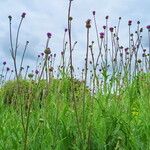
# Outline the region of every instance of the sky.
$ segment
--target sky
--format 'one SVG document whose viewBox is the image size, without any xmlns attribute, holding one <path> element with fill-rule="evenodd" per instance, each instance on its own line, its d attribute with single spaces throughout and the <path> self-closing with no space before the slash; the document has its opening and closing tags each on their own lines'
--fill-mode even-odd
<svg viewBox="0 0 150 150">
<path fill-rule="evenodd" d="M 60 58 L 60 53 L 62 50 L 62 45 L 64 30 L 67 26 L 67 11 L 69 0 L 0 0 L 0 11 L 1 9 L 0 18 L 0 63 L 6 60 L 10 68 L 12 67 L 12 62 L 11 57 L 9 51 L 10 46 L 9 39 L 9 27 L 8 16 L 10 15 L 13 17 L 12 22 L 13 39 L 15 40 L 16 30 L 18 26 L 22 12 L 26 12 L 26 16 L 23 22 L 20 33 L 18 53 L 18 59 L 20 58 L 26 41 L 30 41 L 24 63 L 24 66 L 29 65 L 34 66 L 36 59 L 37 55 L 43 51 L 45 47 L 46 39 L 46 33 L 51 31 L 52 36 L 49 47 L 51 48 L 52 52 L 57 54 L 57 64 L 59 64 Z M 73 41 L 78 41 L 77 45 L 74 50 L 73 57 L 74 64 L 79 67 L 82 67 L 84 63 L 84 59 L 86 48 L 86 34 L 85 21 L 88 19 L 92 19 L 92 10 L 96 11 L 96 15 L 98 26 L 99 33 L 102 31 L 102 27 L 105 22 L 105 16 L 109 14 L 109 26 L 116 26 L 119 17 L 122 17 L 121 25 L 120 27 L 121 31 L 120 36 L 122 36 L 122 43 L 126 43 L 127 39 L 127 34 L 128 28 L 127 24 L 128 20 L 132 20 L 135 25 L 138 20 L 142 21 L 141 22 L 141 26 L 145 28 L 150 22 L 149 12 L 150 8 L 150 0 L 88 0 L 73 0 L 72 7 L 72 12 L 71 14 L 73 18 L 72 25 L 73 33 L 72 35 Z M 144 46 L 148 48 L 148 40 L 147 35 L 145 29 L 144 32 Z M 89 40 L 96 40 L 93 34 Z M 92 32 L 94 35 L 94 29 L 92 28 Z M 133 25 L 132 30 L 134 31 L 135 29 Z"/>
</svg>

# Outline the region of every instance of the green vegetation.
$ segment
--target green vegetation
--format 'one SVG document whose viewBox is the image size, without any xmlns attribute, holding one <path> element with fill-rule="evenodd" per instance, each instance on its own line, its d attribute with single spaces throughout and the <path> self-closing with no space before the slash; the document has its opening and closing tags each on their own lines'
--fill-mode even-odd
<svg viewBox="0 0 150 150">
<path fill-rule="evenodd" d="M 63 41 L 63 48 L 59 56 L 60 66 L 55 65 L 56 54 L 49 48 L 49 42 L 53 35 L 48 31 L 46 44 L 44 52 L 38 55 L 35 66 L 30 71 L 30 66 L 23 67 L 25 55 L 30 41 L 26 41 L 25 47 L 23 51 L 20 64 L 18 64 L 18 45 L 20 29 L 26 13 L 22 13 L 20 22 L 17 31 L 16 40 L 13 44 L 12 33 L 12 16 L 8 16 L 10 28 L 10 52 L 13 62 L 13 70 L 6 66 L 6 61 L 3 62 L 2 70 L 0 76 L 0 150 L 81 150 L 150 150 L 150 58 L 150 44 L 149 47 L 149 51 L 143 47 L 142 40 L 142 36 L 143 28 L 140 27 L 140 23 L 138 20 L 136 32 L 131 29 L 132 20 L 128 20 L 129 36 L 126 40 L 130 43 L 124 46 L 120 45 L 119 28 L 120 26 L 121 16 L 116 27 L 109 27 L 108 23 L 109 15 L 105 19 L 106 23 L 103 27 L 103 32 L 98 33 L 98 28 L 96 20 L 96 12 L 92 11 L 93 17 L 93 26 L 90 19 L 87 20 L 85 25 L 86 29 L 86 46 L 85 63 L 82 67 L 77 69 L 73 64 L 75 60 L 73 56 L 77 42 L 72 43 L 72 24 L 73 18 L 71 15 L 71 8 L 73 0 L 69 0 L 68 15 L 68 27 L 65 29 Z M 94 26 L 96 33 L 96 41 L 90 41 L 91 29 Z M 148 34 L 150 43 L 150 26 L 147 26 Z M 79 78 L 76 77 L 78 71 Z M 66 39 L 67 33 L 69 38 Z"/>
<path fill-rule="evenodd" d="M 87 92 L 86 97 L 85 121 L 83 120 L 82 103 L 83 87 L 81 83 L 79 82 L 75 91 L 76 98 L 77 113 L 77 118 L 75 114 L 74 104 L 70 96 L 70 79 L 68 78 L 60 80 L 53 80 L 52 82 L 47 96 L 40 99 L 35 99 L 32 90 L 35 90 L 34 86 L 38 86 L 34 82 L 28 81 L 20 81 L 21 89 L 19 95 L 15 95 L 15 91 L 16 82 L 12 81 L 7 83 L 1 90 L 0 99 L 1 97 L 0 112 L 0 141 L 1 149 L 23 149 L 24 137 L 23 123 L 26 127 L 27 117 L 27 108 L 23 110 L 20 109 L 20 100 L 23 100 L 26 104 L 29 99 L 33 102 L 30 112 L 30 116 L 27 143 L 29 149 L 80 149 L 120 149 L 149 149 L 150 139 L 149 140 L 150 132 L 150 91 L 149 93 L 150 85 L 150 76 L 144 75 L 139 75 L 137 79 L 136 79 L 119 94 L 115 93 L 111 94 L 110 93 L 106 94 L 97 93 L 96 95 L 90 96 Z M 6 103 L 6 100 L 15 100 L 15 104 Z M 40 88 L 38 88 L 37 93 L 41 92 Z M 77 119 L 78 119 L 79 127 L 77 123 Z M 31 99 L 26 97 L 32 97 Z M 44 85 L 41 84 L 40 87 Z M 91 105 L 93 105 L 93 110 Z"/>
</svg>

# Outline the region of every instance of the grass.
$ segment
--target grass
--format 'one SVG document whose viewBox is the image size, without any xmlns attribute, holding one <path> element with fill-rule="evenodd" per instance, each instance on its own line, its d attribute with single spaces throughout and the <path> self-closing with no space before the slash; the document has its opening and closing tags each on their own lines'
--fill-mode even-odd
<svg viewBox="0 0 150 150">
<path fill-rule="evenodd" d="M 40 99 L 33 99 L 32 110 L 31 108 L 28 135 L 28 149 L 149 149 L 150 147 L 149 143 L 150 127 L 149 121 L 150 117 L 149 108 L 150 92 L 149 94 L 150 82 L 150 76 L 145 76 L 138 77 L 142 79 L 135 79 L 132 84 L 123 89 L 119 95 L 115 93 L 111 94 L 106 94 L 98 93 L 92 97 L 87 91 L 86 100 L 85 120 L 83 125 L 82 107 L 82 103 L 79 98 L 78 98 L 77 105 L 79 123 L 82 136 L 81 138 L 76 121 L 75 111 L 73 105 L 73 101 L 71 101 L 68 90 L 70 87 L 68 78 L 64 80 L 54 80 L 49 91 L 49 95 L 45 98 L 42 99 L 42 108 L 39 107 Z M 22 126 L 19 104 L 6 104 L 1 101 L 0 108 L 0 141 L 1 149 L 23 149 L 24 132 Z M 10 94 L 12 84 L 12 81 L 5 85 L 0 94 L 2 100 Z M 18 101 L 26 99 L 24 95 L 26 88 L 21 88 L 24 90 L 16 97 Z M 25 81 L 21 81 L 21 85 L 28 88 L 32 83 Z M 82 97 L 82 90 L 77 90 L 75 94 L 77 97 Z M 27 112 L 27 107 L 23 113 L 24 122 L 26 122 Z M 91 102 L 93 104 L 94 110 L 91 109 Z M 84 88 L 82 84 L 79 85 Z M 91 132 L 89 137 L 89 131 Z"/>
<path fill-rule="evenodd" d="M 72 0 L 70 0 L 68 10 L 68 27 L 65 29 L 63 41 L 63 49 L 60 55 L 61 62 L 59 66 L 55 66 L 56 54 L 52 53 L 49 47 L 49 42 L 53 35 L 48 32 L 46 44 L 44 52 L 37 56 L 35 68 L 31 71 L 30 66 L 24 68 L 23 65 L 29 42 L 27 41 L 24 48 L 20 64 L 17 62 L 18 46 L 21 26 L 27 13 L 23 13 L 17 30 L 16 41 L 13 43 L 11 26 L 13 17 L 9 16 L 10 30 L 10 52 L 13 62 L 13 69 L 8 68 L 5 60 L 3 63 L 0 79 L 0 149 L 22 149 L 26 150 L 30 149 L 37 150 L 102 150 L 146 150 L 150 149 L 150 93 L 150 46 L 149 51 L 143 47 L 142 40 L 142 36 L 143 28 L 140 27 L 140 23 L 138 20 L 135 35 L 131 29 L 132 20 L 128 20 L 129 35 L 128 40 L 129 44 L 124 46 L 120 45 L 119 29 L 121 20 L 120 16 L 117 27 L 109 27 L 109 15 L 105 19 L 106 23 L 103 27 L 103 32 L 98 33 L 98 26 L 96 20 L 96 12 L 92 11 L 93 17 L 94 27 L 96 35 L 96 41 L 90 41 L 90 35 L 92 26 L 90 18 L 86 22 L 86 50 L 84 67 L 77 70 L 81 77 L 77 79 L 73 59 L 73 54 L 77 41 L 72 42 L 72 24 L 73 18 L 71 15 Z M 150 26 L 147 26 L 148 32 L 148 37 L 150 42 Z M 95 49 L 98 50 L 98 54 L 95 54 Z M 68 40 L 65 39 L 68 33 Z M 69 58 L 65 56 L 69 54 Z"/>
</svg>

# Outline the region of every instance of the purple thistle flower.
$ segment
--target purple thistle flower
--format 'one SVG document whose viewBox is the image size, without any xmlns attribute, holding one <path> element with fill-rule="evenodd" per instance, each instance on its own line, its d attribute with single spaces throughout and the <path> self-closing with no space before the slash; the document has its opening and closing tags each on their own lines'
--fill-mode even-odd
<svg viewBox="0 0 150 150">
<path fill-rule="evenodd" d="M 92 12 L 94 16 L 96 13 L 95 11 Z"/>
<path fill-rule="evenodd" d="M 109 17 L 110 16 L 106 16 L 105 19 L 107 20 Z"/>
<path fill-rule="evenodd" d="M 8 17 L 10 21 L 12 20 L 12 16 L 10 14 Z"/>
<path fill-rule="evenodd" d="M 128 23 L 129 26 L 133 25 L 132 24 L 132 20 L 129 20 Z"/>
<path fill-rule="evenodd" d="M 48 39 L 49 37 L 50 39 L 52 35 L 49 31 L 47 34 Z"/>
<path fill-rule="evenodd" d="M 5 69 L 8 71 L 11 69 L 8 67 Z"/>
<path fill-rule="evenodd" d="M 104 37 L 104 32 L 100 32 L 102 33 L 98 33 L 100 34 L 100 38 L 103 39 Z"/>
<path fill-rule="evenodd" d="M 35 70 L 35 74 L 39 74 L 39 71 L 37 70 Z"/>
<path fill-rule="evenodd" d="M 65 28 L 65 32 L 69 31 L 67 30 L 69 29 Z"/>
<path fill-rule="evenodd" d="M 41 53 L 42 58 L 44 55 L 44 53 Z"/>
<path fill-rule="evenodd" d="M 103 26 L 104 31 L 106 28 L 106 26 Z"/>
<path fill-rule="evenodd" d="M 114 28 L 112 27 L 110 27 L 110 32 L 113 32 Z"/>
<path fill-rule="evenodd" d="M 23 18 L 25 18 L 26 14 L 24 11 L 21 16 Z"/>
<path fill-rule="evenodd" d="M 146 28 L 150 31 L 150 24 L 149 26 L 148 24 Z"/>
<path fill-rule="evenodd" d="M 6 61 L 5 62 L 4 60 L 3 65 L 6 65 Z"/>
</svg>

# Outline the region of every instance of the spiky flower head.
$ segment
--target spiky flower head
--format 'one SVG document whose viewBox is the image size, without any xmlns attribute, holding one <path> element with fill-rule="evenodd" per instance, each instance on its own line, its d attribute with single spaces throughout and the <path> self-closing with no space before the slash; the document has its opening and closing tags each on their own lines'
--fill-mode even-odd
<svg viewBox="0 0 150 150">
<path fill-rule="evenodd" d="M 112 27 L 110 27 L 109 31 L 110 29 L 110 32 L 113 32 L 114 28 Z"/>
<path fill-rule="evenodd" d="M 95 17 L 96 12 L 94 11 L 92 12 Z"/>
<path fill-rule="evenodd" d="M 148 26 L 146 27 L 150 33 L 150 25 L 146 25 Z"/>
<path fill-rule="evenodd" d="M 50 39 L 52 35 L 49 31 L 47 34 L 48 39 L 49 37 Z"/>
<path fill-rule="evenodd" d="M 21 16 L 23 18 L 25 18 L 26 14 L 24 11 Z"/>
<path fill-rule="evenodd" d="M 100 32 L 102 33 L 98 33 L 100 34 L 100 38 L 103 39 L 105 34 L 103 33 L 105 32 Z"/>
<path fill-rule="evenodd" d="M 91 28 L 91 20 L 89 18 L 86 22 L 86 28 Z"/>
<path fill-rule="evenodd" d="M 128 23 L 129 26 L 133 25 L 132 24 L 132 20 L 129 20 Z"/>
<path fill-rule="evenodd" d="M 3 65 L 6 65 L 6 61 L 5 62 L 4 60 Z"/>
<path fill-rule="evenodd" d="M 12 20 L 12 16 L 10 14 L 8 17 L 10 21 Z"/>
</svg>

